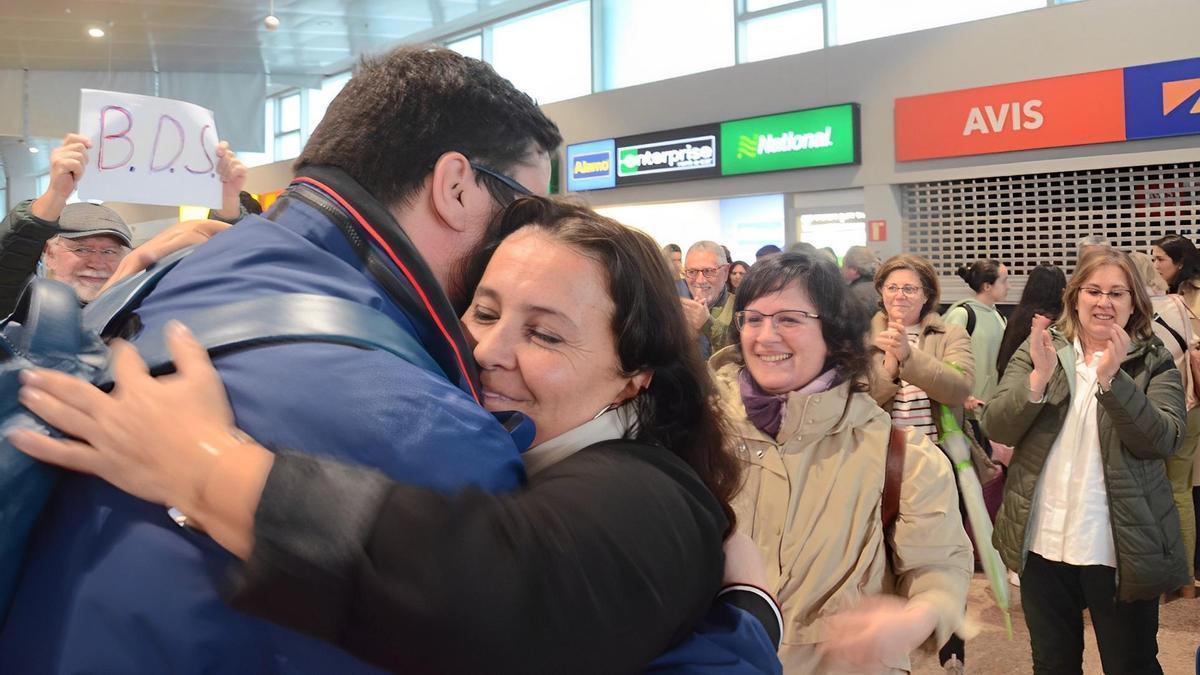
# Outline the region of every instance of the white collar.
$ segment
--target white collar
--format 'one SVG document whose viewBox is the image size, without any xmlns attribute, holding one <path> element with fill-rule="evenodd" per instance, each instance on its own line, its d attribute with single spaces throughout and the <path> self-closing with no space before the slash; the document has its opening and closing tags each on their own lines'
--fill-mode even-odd
<svg viewBox="0 0 1200 675">
<path fill-rule="evenodd" d="M 625 437 L 636 427 L 636 417 L 632 405 L 627 403 L 616 409 L 604 412 L 592 420 L 530 448 L 521 455 L 528 475 L 532 476 L 589 446 L 604 441 L 620 439 Z"/>
</svg>

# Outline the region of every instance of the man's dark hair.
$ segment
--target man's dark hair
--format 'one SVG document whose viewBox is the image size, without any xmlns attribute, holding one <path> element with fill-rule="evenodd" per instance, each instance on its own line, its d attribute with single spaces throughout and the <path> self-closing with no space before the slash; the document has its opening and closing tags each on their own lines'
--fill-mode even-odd
<svg viewBox="0 0 1200 675">
<path fill-rule="evenodd" d="M 787 252 L 764 259 L 753 265 L 744 278 L 735 296 L 735 312 L 744 311 L 749 304 L 762 297 L 780 292 L 793 285 L 799 286 L 810 298 L 818 314 L 822 333 L 828 352 L 823 370 L 836 366 L 842 379 L 852 381 L 855 391 L 864 391 L 869 367 L 869 362 L 863 337 L 868 329 L 867 315 L 850 298 L 848 288 L 835 264 L 829 261 L 821 253 L 813 254 Z M 732 342 L 741 351 L 740 331 L 734 321 L 730 326 Z"/>
<path fill-rule="evenodd" d="M 440 156 L 455 150 L 473 161 L 505 173 L 532 159 L 531 152 L 553 153 L 563 141 L 558 130 L 532 99 L 496 73 L 489 64 L 443 49 L 409 45 L 378 57 L 364 58 L 356 73 L 334 100 L 293 166 L 298 173 L 308 166 L 333 166 L 343 170 L 386 207 L 412 199 Z M 513 198 L 513 191 L 491 178 L 477 172 L 497 200 L 505 203 Z"/>
<path fill-rule="evenodd" d="M 504 236 L 526 227 L 536 227 L 600 265 L 607 275 L 608 291 L 614 307 L 611 326 L 622 374 L 653 371 L 648 388 L 633 399 L 638 425 L 631 437 L 664 447 L 689 463 L 720 503 L 733 531 L 735 516 L 729 504 L 740 482 L 740 464 L 724 447 L 725 434 L 713 384 L 692 331 L 687 327 L 673 277 L 659 248 L 650 237 L 584 207 L 563 201 L 527 196 L 516 201 L 499 214 L 485 243 L 470 259 L 461 277 L 473 289 Z"/>
</svg>

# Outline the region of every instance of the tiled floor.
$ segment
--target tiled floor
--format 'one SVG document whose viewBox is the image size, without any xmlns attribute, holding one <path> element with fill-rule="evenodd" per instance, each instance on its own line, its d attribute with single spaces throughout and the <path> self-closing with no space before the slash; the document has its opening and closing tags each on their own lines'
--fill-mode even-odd
<svg viewBox="0 0 1200 675">
<path fill-rule="evenodd" d="M 980 625 L 980 634 L 967 643 L 966 673 L 983 675 L 1032 672 L 1029 639 L 1020 605 L 1019 589 L 1010 585 L 1014 633 L 1011 642 L 1006 635 L 1001 612 L 993 603 L 986 578 L 980 573 L 973 578 L 968 609 Z M 1200 599 L 1176 600 L 1160 607 L 1159 660 L 1165 675 L 1192 675 L 1196 673 L 1195 656 L 1200 643 Z M 1085 633 L 1084 672 L 1089 675 L 1102 673 L 1094 635 L 1089 626 Z M 914 675 L 937 675 L 943 672 L 937 662 L 936 655 L 914 655 Z"/>
</svg>

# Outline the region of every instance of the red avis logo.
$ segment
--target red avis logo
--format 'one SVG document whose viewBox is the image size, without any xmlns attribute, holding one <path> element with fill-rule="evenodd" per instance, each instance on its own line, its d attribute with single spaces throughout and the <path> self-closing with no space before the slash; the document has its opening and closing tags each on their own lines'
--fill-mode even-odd
<svg viewBox="0 0 1200 675">
<path fill-rule="evenodd" d="M 969 136 L 975 133 L 985 134 L 1002 132 L 1008 130 L 1015 131 L 1040 129 L 1044 122 L 1044 117 L 1040 109 L 1043 103 L 1041 99 L 1033 99 L 1023 102 L 1002 103 L 998 108 L 990 105 L 972 107 L 969 111 L 962 135 Z"/>
</svg>

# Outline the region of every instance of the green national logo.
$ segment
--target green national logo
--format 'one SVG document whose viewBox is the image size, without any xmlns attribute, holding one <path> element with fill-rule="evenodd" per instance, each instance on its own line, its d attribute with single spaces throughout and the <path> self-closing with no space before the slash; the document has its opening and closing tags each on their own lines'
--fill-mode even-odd
<svg viewBox="0 0 1200 675">
<path fill-rule="evenodd" d="M 858 161 L 857 141 L 858 137 L 856 107 L 852 104 L 842 105 L 728 122 L 721 124 L 721 147 L 722 175 L 730 175 L 854 163 Z"/>
</svg>

